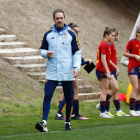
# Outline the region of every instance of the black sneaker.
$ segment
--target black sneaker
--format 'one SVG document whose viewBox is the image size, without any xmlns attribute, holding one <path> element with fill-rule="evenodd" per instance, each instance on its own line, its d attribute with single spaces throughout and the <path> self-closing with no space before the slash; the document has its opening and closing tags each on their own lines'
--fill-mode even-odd
<svg viewBox="0 0 140 140">
<path fill-rule="evenodd" d="M 61 115 L 63 116 L 59 117 L 58 116 L 56 113 L 55 120 L 66 120 L 63 115 L 63 114 Z"/>
<path fill-rule="evenodd" d="M 43 122 L 38 122 L 35 126 L 35 128 L 41 132 L 47 132 L 48 130 L 46 124 Z"/>
<path fill-rule="evenodd" d="M 71 125 L 68 124 L 70 123 L 66 123 L 65 126 L 65 131 L 69 131 L 72 130 Z"/>
<path fill-rule="evenodd" d="M 75 116 L 77 120 L 89 120 L 89 118 L 84 117 L 80 115 L 79 116 Z"/>
<path fill-rule="evenodd" d="M 78 116 L 73 115 L 71 118 L 71 119 L 78 120 L 89 120 L 89 118 L 84 117 L 80 115 Z"/>
</svg>

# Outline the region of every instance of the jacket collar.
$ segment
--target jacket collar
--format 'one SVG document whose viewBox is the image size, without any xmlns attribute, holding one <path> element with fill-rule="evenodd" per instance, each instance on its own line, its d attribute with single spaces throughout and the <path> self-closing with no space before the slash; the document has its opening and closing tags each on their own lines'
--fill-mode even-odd
<svg viewBox="0 0 140 140">
<path fill-rule="evenodd" d="M 68 27 L 68 25 L 66 24 L 64 24 L 64 28 L 60 29 L 56 28 L 55 25 L 55 24 L 50 28 L 54 30 L 55 30 L 59 33 L 62 31 L 67 29 Z"/>
</svg>

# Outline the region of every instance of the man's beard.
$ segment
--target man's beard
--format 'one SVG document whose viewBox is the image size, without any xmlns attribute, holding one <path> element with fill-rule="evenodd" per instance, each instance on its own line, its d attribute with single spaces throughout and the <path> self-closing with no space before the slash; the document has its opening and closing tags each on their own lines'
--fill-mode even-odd
<svg viewBox="0 0 140 140">
<path fill-rule="evenodd" d="M 58 25 L 59 23 L 56 25 L 56 28 L 61 29 L 64 27 L 64 24 Z M 60 23 L 61 23 L 61 22 L 60 21 Z"/>
</svg>

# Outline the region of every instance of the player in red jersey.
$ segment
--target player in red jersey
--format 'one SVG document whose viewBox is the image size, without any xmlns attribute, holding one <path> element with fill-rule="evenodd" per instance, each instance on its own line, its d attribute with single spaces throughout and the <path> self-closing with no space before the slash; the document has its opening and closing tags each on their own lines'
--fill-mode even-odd
<svg viewBox="0 0 140 140">
<path fill-rule="evenodd" d="M 110 116 L 105 112 L 106 108 L 106 102 L 110 99 L 112 95 L 118 91 L 118 85 L 114 77 L 111 73 L 110 69 L 110 65 L 111 49 L 109 45 L 109 43 L 113 42 L 113 41 L 115 37 L 115 31 L 113 31 L 113 29 L 107 27 L 104 32 L 103 36 L 103 40 L 99 45 L 97 52 L 97 58 L 96 71 L 96 75 L 98 79 L 100 82 L 101 89 L 100 104 L 100 108 L 101 112 L 100 117 L 105 118 L 114 118 Z M 110 90 L 108 90 L 109 88 L 110 86 Z"/>
<path fill-rule="evenodd" d="M 120 72 L 118 67 L 117 66 L 117 54 L 115 46 L 113 42 L 111 43 L 109 43 L 109 45 L 111 49 L 110 65 L 110 68 L 111 72 L 117 81 L 117 76 L 118 76 Z M 131 116 L 129 115 L 128 115 L 123 112 L 122 111 L 120 105 L 119 97 L 118 96 L 118 92 L 116 92 L 113 96 L 113 101 L 116 108 L 117 113 L 115 114 L 120 117 L 123 116 Z M 106 103 L 106 112 L 109 116 L 116 117 L 110 113 L 109 109 L 110 105 L 110 101 L 108 100 Z M 119 37 L 119 31 L 115 28 L 112 29 L 116 32 L 114 33 L 116 33 L 114 41 L 118 41 Z M 95 107 L 98 109 L 100 109 L 100 104 L 99 104 Z"/>
<path fill-rule="evenodd" d="M 129 78 L 132 86 L 132 90 L 130 96 L 130 115 L 133 116 L 140 116 L 140 110 L 139 112 L 140 108 L 140 26 L 138 26 L 136 30 L 136 38 L 129 41 L 125 49 L 123 54 L 124 56 L 129 57 L 128 72 Z"/>
</svg>

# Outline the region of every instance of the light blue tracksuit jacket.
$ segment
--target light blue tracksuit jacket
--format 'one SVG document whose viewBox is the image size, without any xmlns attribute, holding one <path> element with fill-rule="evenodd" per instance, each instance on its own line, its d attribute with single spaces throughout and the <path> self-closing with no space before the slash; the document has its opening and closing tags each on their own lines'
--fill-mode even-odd
<svg viewBox="0 0 140 140">
<path fill-rule="evenodd" d="M 50 30 L 46 32 L 42 41 L 42 44 L 40 48 L 40 52 L 41 56 L 48 59 L 46 66 L 46 80 L 65 81 L 74 81 L 75 79 L 72 74 L 74 69 L 76 69 L 79 71 L 80 71 L 81 59 L 81 46 L 78 37 L 73 30 L 69 29 L 66 23 L 65 26 L 63 29 L 59 29 L 55 28 L 55 25 L 52 26 Z M 54 52 L 53 57 L 47 57 L 47 53 L 48 51 L 52 51 Z"/>
</svg>

